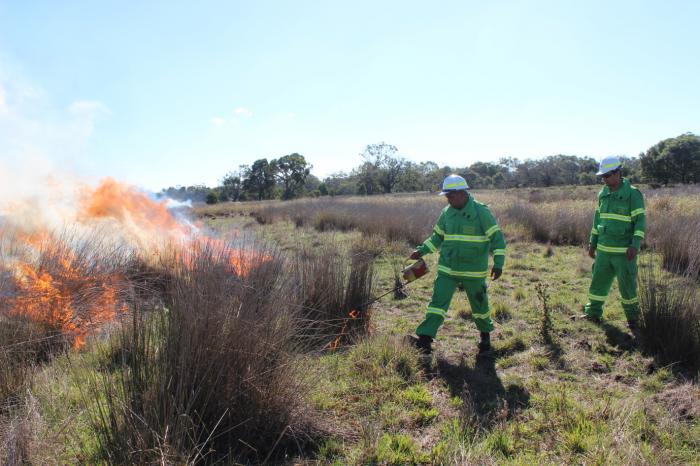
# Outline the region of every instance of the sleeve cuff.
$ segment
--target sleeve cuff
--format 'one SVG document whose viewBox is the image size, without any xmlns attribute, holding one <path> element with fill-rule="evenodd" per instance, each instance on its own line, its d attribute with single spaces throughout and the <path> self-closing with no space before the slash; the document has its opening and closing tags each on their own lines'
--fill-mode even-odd
<svg viewBox="0 0 700 466">
<path fill-rule="evenodd" d="M 631 243 L 631 247 L 633 247 L 639 251 L 640 249 L 641 242 L 641 238 L 637 236 L 633 236 Z"/>
</svg>

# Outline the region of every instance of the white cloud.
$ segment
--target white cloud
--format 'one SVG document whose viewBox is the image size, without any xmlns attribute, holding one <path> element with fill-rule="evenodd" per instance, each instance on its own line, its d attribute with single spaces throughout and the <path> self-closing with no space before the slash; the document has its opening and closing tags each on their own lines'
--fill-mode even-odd
<svg viewBox="0 0 700 466">
<path fill-rule="evenodd" d="M 92 119 L 93 120 L 99 117 L 111 114 L 111 112 L 108 107 L 99 101 L 89 100 L 80 100 L 72 103 L 67 110 L 69 114 L 75 117 Z"/>
<path fill-rule="evenodd" d="M 218 127 L 223 126 L 226 122 L 227 121 L 223 118 L 216 116 L 215 116 L 210 119 L 210 120 L 213 126 Z"/>
<path fill-rule="evenodd" d="M 244 107 L 238 107 L 233 111 L 236 115 L 241 117 L 248 118 L 252 117 L 253 113 L 248 109 Z"/>
</svg>

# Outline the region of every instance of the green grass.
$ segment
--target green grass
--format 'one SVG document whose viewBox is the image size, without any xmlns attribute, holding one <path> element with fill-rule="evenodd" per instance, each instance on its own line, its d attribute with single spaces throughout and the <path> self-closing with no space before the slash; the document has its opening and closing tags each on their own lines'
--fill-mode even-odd
<svg viewBox="0 0 700 466">
<path fill-rule="evenodd" d="M 416 351 L 402 342 L 403 335 L 412 333 L 423 317 L 432 292 L 437 256 L 426 257 L 431 273 L 407 286 L 409 297 L 397 301 L 390 294 L 373 306 L 373 336 L 336 352 L 304 355 L 304 368 L 313 374 L 314 385 L 309 408 L 323 417 L 329 436 L 299 461 L 335 464 L 697 464 L 700 453 L 700 419 L 675 415 L 664 395 L 684 381 L 673 367 L 656 367 L 654 360 L 630 343 L 616 285 L 610 295 L 603 326 L 571 319 L 585 302 L 592 263 L 581 247 L 554 247 L 549 255 L 546 246 L 527 242 L 510 242 L 503 278 L 488 285 L 497 328 L 492 337 L 494 352 L 488 357 L 477 356 L 478 335 L 465 294 L 457 293 L 436 341 L 434 358 L 422 362 Z M 31 388 L 43 420 L 42 435 L 52 440 L 45 450 L 62 463 L 89 462 L 92 439 L 79 389 L 92 371 L 105 370 L 104 360 L 95 348 L 87 353 L 60 359 L 38 373 Z M 346 244 L 365 240 L 359 232 L 317 232 L 311 225 L 298 228 L 286 221 L 262 226 L 248 216 L 206 219 L 207 225 L 226 234 L 235 230 L 250 232 L 277 243 L 290 252 L 331 242 Z M 378 252 L 384 251 L 377 263 L 377 292 L 393 288 L 394 276 L 390 246 L 386 241 L 373 237 Z M 537 283 L 549 284 L 553 345 L 544 345 L 540 339 L 541 309 L 534 290 Z"/>
<path fill-rule="evenodd" d="M 606 306 L 605 327 L 573 320 L 586 300 L 592 261 L 578 247 L 554 247 L 550 256 L 542 245 L 511 242 L 504 275 L 498 282 L 491 282 L 489 290 L 497 327 L 492 339 L 495 350 L 491 361 L 485 363 L 475 356 L 478 337 L 466 296 L 458 292 L 453 299 L 449 314 L 434 346 L 437 354 L 429 367 L 421 366 L 415 352 L 399 343 L 402 335 L 412 333 L 424 315 L 430 297 L 437 258 L 434 254 L 425 258 L 433 273 L 410 284 L 408 298 L 396 301 L 389 295 L 374 306 L 374 337 L 345 352 L 323 356 L 315 361 L 320 383 L 313 403 L 338 424 L 360 432 L 359 439 L 335 443 L 332 459 L 337 464 L 493 463 L 524 464 L 668 462 L 674 464 L 690 461 L 700 450 L 692 435 L 699 430 L 697 419 L 689 425 L 672 419 L 648 393 L 661 393 L 678 382 L 672 372 L 662 369 L 647 375 L 651 358 L 630 347 L 616 285 Z M 548 283 L 554 347 L 540 343 L 541 309 L 534 291 L 535 283 Z M 393 271 L 389 257 L 378 260 L 378 289 L 393 288 Z M 320 235 L 313 240 L 357 241 L 353 232 Z M 270 237 L 289 232 L 290 226 L 274 225 L 261 228 Z"/>
</svg>

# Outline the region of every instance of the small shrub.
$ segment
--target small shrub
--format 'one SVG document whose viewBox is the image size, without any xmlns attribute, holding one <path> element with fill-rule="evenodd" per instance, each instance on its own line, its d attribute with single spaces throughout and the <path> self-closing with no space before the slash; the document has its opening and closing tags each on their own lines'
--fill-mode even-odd
<svg viewBox="0 0 700 466">
<path fill-rule="evenodd" d="M 536 284 L 536 292 L 542 308 L 542 313 L 540 329 L 540 336 L 544 344 L 550 345 L 553 343 L 552 334 L 553 327 L 551 317 L 551 308 L 549 302 L 549 297 L 548 286 L 542 282 Z"/>
</svg>

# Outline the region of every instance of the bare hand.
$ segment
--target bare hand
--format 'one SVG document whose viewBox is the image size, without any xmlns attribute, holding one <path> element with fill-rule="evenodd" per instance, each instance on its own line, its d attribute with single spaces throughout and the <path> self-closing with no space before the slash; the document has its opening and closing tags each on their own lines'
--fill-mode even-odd
<svg viewBox="0 0 700 466">
<path fill-rule="evenodd" d="M 626 252 L 626 254 L 628 261 L 632 261 L 637 255 L 637 249 L 633 247 L 629 247 Z"/>
<path fill-rule="evenodd" d="M 416 260 L 420 259 L 422 255 L 422 254 L 419 250 L 415 250 L 409 257 L 409 259 Z"/>
<path fill-rule="evenodd" d="M 593 246 L 589 246 L 588 250 L 588 254 L 590 258 L 595 259 L 596 255 L 596 248 Z"/>
<path fill-rule="evenodd" d="M 493 269 L 492 267 L 491 276 L 492 280 L 497 280 L 502 274 L 502 270 L 503 269 L 494 267 Z"/>
</svg>

